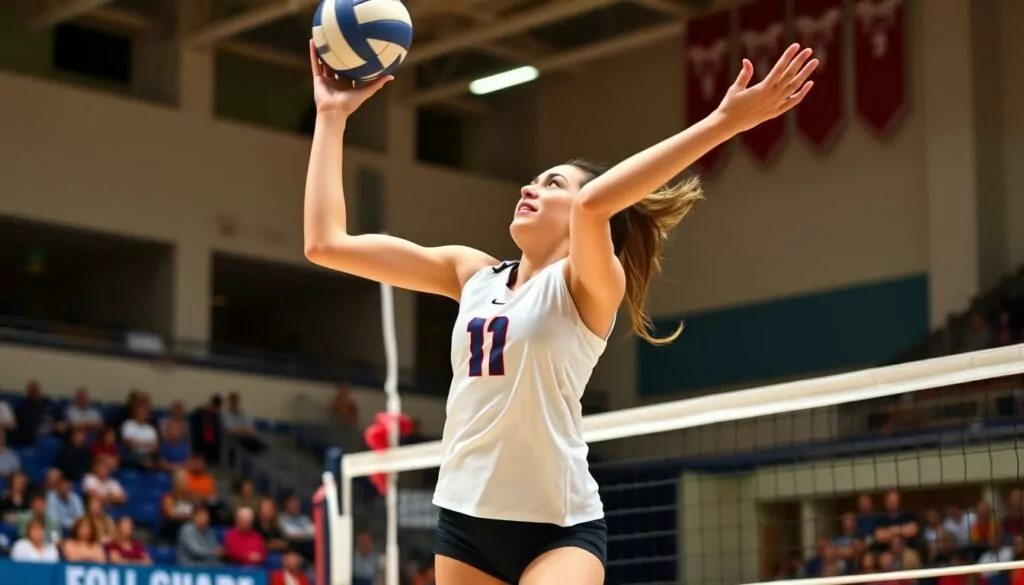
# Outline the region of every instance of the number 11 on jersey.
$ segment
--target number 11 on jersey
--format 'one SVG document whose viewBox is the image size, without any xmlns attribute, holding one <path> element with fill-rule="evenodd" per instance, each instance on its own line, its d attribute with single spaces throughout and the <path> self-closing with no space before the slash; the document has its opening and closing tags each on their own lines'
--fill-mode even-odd
<svg viewBox="0 0 1024 585">
<path fill-rule="evenodd" d="M 504 355 L 509 321 L 507 317 L 497 316 L 489 320 L 482 318 L 475 318 L 470 321 L 467 328 L 470 335 L 469 376 L 474 377 L 484 376 L 484 349 L 486 334 L 490 332 L 491 342 L 486 376 L 504 376 Z"/>
</svg>

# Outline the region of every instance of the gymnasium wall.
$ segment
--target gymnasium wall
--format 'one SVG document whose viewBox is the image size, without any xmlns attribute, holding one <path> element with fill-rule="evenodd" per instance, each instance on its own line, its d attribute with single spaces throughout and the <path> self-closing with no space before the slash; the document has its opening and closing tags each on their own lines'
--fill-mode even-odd
<svg viewBox="0 0 1024 585">
<path fill-rule="evenodd" d="M 911 345 L 938 322 L 930 314 L 931 273 L 935 251 L 930 249 L 932 235 L 925 142 L 941 142 L 943 129 L 926 127 L 921 95 L 925 88 L 922 58 L 926 51 L 922 3 L 913 3 L 908 13 L 909 108 L 894 137 L 883 143 L 867 133 L 848 106 L 845 129 L 832 151 L 822 157 L 813 153 L 792 130 L 780 155 L 768 168 L 762 168 L 735 143 L 722 175 L 704 182 L 708 200 L 674 233 L 664 266 L 665 275 L 652 290 L 649 307 L 661 332 L 671 332 L 681 320 L 688 326 L 679 341 L 663 349 L 627 342 L 610 345 L 605 364 L 613 367 L 597 371 L 595 379 L 633 386 L 640 398 L 720 388 L 879 364 Z M 586 67 L 582 72 L 545 80 L 542 90 L 539 125 L 542 167 L 579 155 L 613 163 L 680 130 L 684 125 L 682 40 L 670 40 Z M 1019 2 L 1004 1 L 1000 70 L 980 65 L 974 73 L 979 88 L 999 88 L 1000 97 L 980 96 L 979 108 L 993 100 L 1003 111 L 999 134 L 981 136 L 977 156 L 999 158 L 999 165 L 979 165 L 979 173 L 990 172 L 978 186 L 979 219 L 1007 222 L 1008 237 L 986 237 L 994 230 L 979 226 L 979 247 L 998 247 L 998 266 L 980 266 L 979 286 L 991 286 L 995 276 L 1023 263 L 1020 218 L 1024 216 L 1024 178 L 1017 163 L 1024 151 L 1024 82 L 1012 72 L 1011 27 L 1024 25 L 1024 9 Z"/>
</svg>

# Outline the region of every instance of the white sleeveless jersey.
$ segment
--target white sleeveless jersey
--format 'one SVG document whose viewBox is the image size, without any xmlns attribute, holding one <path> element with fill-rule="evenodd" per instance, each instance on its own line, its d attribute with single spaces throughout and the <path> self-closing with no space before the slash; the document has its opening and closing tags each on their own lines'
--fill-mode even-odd
<svg viewBox="0 0 1024 585">
<path fill-rule="evenodd" d="M 447 402 L 443 442 L 444 453 L 433 504 L 469 516 L 491 519 L 547 523 L 569 526 L 604 517 L 597 484 L 589 472 L 587 461 L 588 447 L 582 437 L 580 397 L 607 342 L 584 326 L 564 280 L 564 259 L 546 268 L 513 292 L 508 289 L 509 276 L 518 266 L 510 261 L 478 272 L 465 284 L 452 339 L 453 380 Z"/>
</svg>

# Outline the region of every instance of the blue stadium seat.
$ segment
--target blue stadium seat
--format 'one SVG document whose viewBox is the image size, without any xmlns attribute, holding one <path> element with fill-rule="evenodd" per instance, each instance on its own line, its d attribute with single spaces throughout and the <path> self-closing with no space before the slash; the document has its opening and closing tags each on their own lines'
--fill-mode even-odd
<svg viewBox="0 0 1024 585">
<path fill-rule="evenodd" d="M 48 467 L 37 462 L 33 459 L 27 464 L 23 463 L 22 467 L 29 479 L 31 484 L 42 484 L 45 480 L 48 469 Z"/>
<path fill-rule="evenodd" d="M 170 473 L 164 472 L 150 472 L 145 475 L 145 484 L 147 488 L 152 491 L 159 491 L 161 494 L 171 490 L 172 482 L 172 477 Z"/>
<path fill-rule="evenodd" d="M 140 490 L 143 485 L 143 474 L 137 471 L 121 469 L 115 472 L 115 478 L 119 481 L 126 492 L 132 493 Z"/>
<path fill-rule="evenodd" d="M 134 522 L 140 525 L 150 527 L 156 527 L 160 521 L 160 509 L 158 503 L 146 501 L 135 501 L 129 500 L 127 507 L 127 514 L 131 517 Z"/>
<path fill-rule="evenodd" d="M 154 564 L 159 565 L 168 565 L 172 566 L 176 565 L 176 553 L 174 548 L 169 546 L 151 546 L 148 551 Z"/>
<path fill-rule="evenodd" d="M 271 571 L 280 569 L 283 566 L 282 555 L 278 553 L 269 553 L 267 557 L 266 568 Z"/>
<path fill-rule="evenodd" d="M 260 418 L 256 418 L 253 422 L 256 430 L 261 432 L 266 433 L 272 432 L 273 425 L 272 425 L 271 421 L 264 419 Z"/>
<path fill-rule="evenodd" d="M 35 457 L 37 461 L 45 465 L 49 466 L 53 465 L 63 444 L 61 439 L 51 436 L 42 436 L 37 439 L 35 446 Z"/>
<path fill-rule="evenodd" d="M 18 539 L 18 532 L 17 528 L 14 524 L 8 523 L 0 522 L 0 535 L 6 536 L 12 544 Z"/>
<path fill-rule="evenodd" d="M 223 544 L 224 540 L 226 534 L 229 529 L 228 527 L 220 526 L 214 526 L 213 529 L 218 543 Z"/>
<path fill-rule="evenodd" d="M 0 478 L 0 493 L 5 492 L 8 488 L 8 483 L 6 478 Z"/>
</svg>

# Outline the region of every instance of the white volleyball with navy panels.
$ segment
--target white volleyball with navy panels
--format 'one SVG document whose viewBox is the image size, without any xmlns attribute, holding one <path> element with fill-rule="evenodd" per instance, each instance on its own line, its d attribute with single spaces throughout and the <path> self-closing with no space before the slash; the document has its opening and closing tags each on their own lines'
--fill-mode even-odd
<svg viewBox="0 0 1024 585">
<path fill-rule="evenodd" d="M 401 0 L 323 0 L 314 15 L 312 34 L 320 58 L 325 65 L 339 77 L 358 82 L 367 82 L 392 73 L 402 64 L 412 43 L 413 31 L 411 16 Z"/>
</svg>

